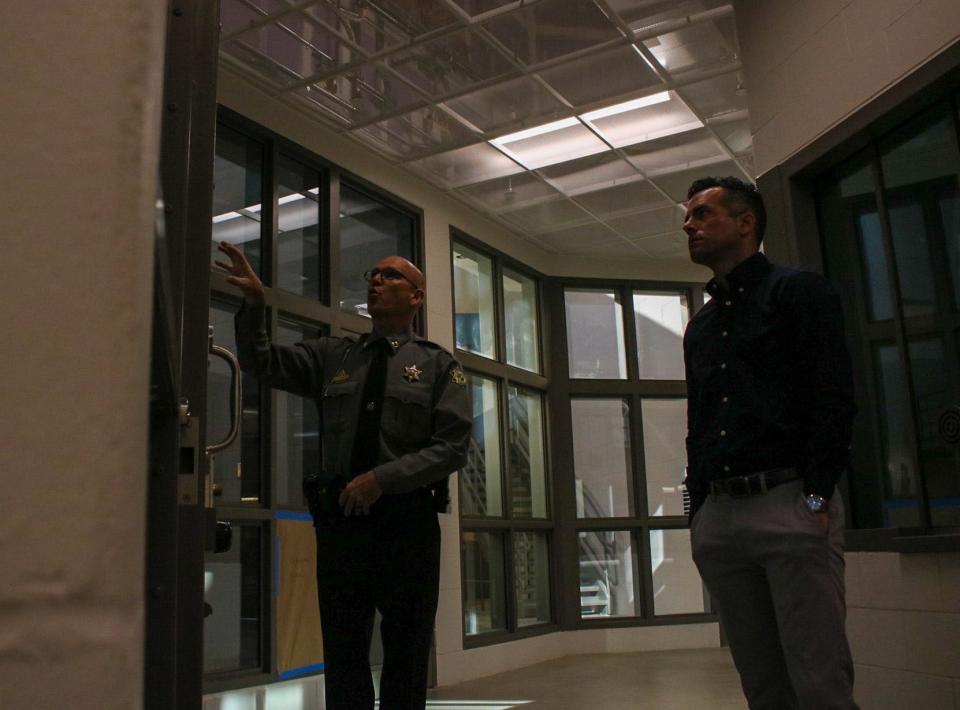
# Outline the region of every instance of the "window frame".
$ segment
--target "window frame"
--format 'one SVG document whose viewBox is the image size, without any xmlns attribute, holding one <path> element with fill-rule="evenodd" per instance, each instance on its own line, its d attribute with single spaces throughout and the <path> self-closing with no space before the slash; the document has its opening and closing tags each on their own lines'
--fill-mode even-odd
<svg viewBox="0 0 960 710">
<path fill-rule="evenodd" d="M 485 516 L 459 515 L 461 562 L 461 604 L 463 603 L 467 582 L 462 553 L 464 532 L 492 532 L 501 534 L 504 547 L 504 581 L 506 592 L 506 629 L 468 635 L 464 616 L 461 612 L 461 631 L 465 650 L 559 631 L 557 617 L 559 605 L 556 558 L 556 513 L 549 397 L 549 380 L 550 355 L 545 343 L 550 342 L 545 319 L 544 285 L 547 278 L 538 271 L 483 243 L 451 224 L 449 234 L 451 314 L 454 337 L 456 342 L 455 264 L 454 253 L 458 244 L 491 259 L 493 268 L 494 335 L 496 358 L 492 359 L 458 348 L 454 352 L 464 369 L 497 382 L 501 466 L 502 516 Z M 509 461 L 509 389 L 512 385 L 539 394 L 543 421 L 544 478 L 547 518 L 513 518 L 509 490 L 511 475 Z M 519 626 L 517 615 L 517 591 L 513 559 L 515 534 L 523 532 L 541 533 L 546 536 L 550 604 L 549 621 Z M 503 269 L 531 279 L 535 284 L 539 373 L 506 363 L 506 320 L 504 310 Z"/>
</svg>

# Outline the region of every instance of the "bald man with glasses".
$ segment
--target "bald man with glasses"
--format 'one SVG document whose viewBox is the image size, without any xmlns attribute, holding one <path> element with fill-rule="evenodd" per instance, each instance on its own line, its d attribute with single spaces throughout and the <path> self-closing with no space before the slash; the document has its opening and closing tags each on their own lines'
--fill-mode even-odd
<svg viewBox="0 0 960 710">
<path fill-rule="evenodd" d="M 420 710 L 425 707 L 429 657 L 438 599 L 440 551 L 440 533 L 437 514 L 448 509 L 448 475 L 464 465 L 473 422 L 465 374 L 452 355 L 443 348 L 412 333 L 412 322 L 424 299 L 424 276 L 414 264 L 399 256 L 385 257 L 366 273 L 368 313 L 374 326 L 371 333 L 358 337 L 325 337 L 284 347 L 270 343 L 265 326 L 265 296 L 261 282 L 239 249 L 225 241 L 218 247 L 231 261 L 216 263 L 228 273 L 227 281 L 243 290 L 244 304 L 235 317 L 240 368 L 276 388 L 315 400 L 321 415 L 322 461 L 318 475 L 305 481 L 304 490 L 316 529 L 318 587 L 324 649 L 326 707 L 330 710 L 373 710 L 375 697 L 369 660 L 375 610 L 380 610 L 384 656 L 380 687 L 380 710 Z"/>
</svg>

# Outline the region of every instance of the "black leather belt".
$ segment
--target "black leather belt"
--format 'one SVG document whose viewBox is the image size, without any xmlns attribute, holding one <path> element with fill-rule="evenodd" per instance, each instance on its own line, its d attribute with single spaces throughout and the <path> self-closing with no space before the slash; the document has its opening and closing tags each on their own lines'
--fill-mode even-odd
<svg viewBox="0 0 960 710">
<path fill-rule="evenodd" d="M 793 467 L 767 470 L 743 476 L 737 476 L 713 480 L 710 484 L 710 493 L 715 496 L 725 494 L 735 498 L 742 498 L 762 493 L 779 485 L 801 478 L 799 472 Z"/>
</svg>

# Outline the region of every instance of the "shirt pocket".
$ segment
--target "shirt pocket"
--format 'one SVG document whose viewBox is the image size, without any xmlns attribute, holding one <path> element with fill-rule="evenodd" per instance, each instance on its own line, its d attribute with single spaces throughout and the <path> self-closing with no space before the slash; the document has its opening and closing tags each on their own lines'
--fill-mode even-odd
<svg viewBox="0 0 960 710">
<path fill-rule="evenodd" d="M 425 444 L 429 440 L 431 433 L 431 415 L 432 393 L 427 385 L 413 385 L 391 384 L 385 388 L 381 427 L 384 433 L 393 440 L 400 441 L 407 447 L 414 447 Z"/>
<path fill-rule="evenodd" d="M 321 406 L 324 427 L 331 431 L 343 431 L 345 424 L 345 417 L 348 413 L 348 405 L 357 392 L 358 382 L 351 381 L 340 383 L 331 383 L 324 387 Z"/>
</svg>

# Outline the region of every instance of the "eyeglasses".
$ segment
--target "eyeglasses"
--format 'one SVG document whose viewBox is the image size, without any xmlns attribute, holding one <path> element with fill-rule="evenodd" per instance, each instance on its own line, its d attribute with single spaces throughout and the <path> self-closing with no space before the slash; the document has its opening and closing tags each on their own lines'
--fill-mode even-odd
<svg viewBox="0 0 960 710">
<path fill-rule="evenodd" d="M 383 269 L 375 269 L 366 271 L 362 277 L 369 283 L 379 276 L 383 281 L 395 281 L 404 280 L 411 284 L 415 289 L 419 287 L 399 270 L 390 267 Z"/>
</svg>

